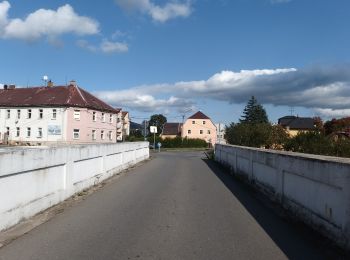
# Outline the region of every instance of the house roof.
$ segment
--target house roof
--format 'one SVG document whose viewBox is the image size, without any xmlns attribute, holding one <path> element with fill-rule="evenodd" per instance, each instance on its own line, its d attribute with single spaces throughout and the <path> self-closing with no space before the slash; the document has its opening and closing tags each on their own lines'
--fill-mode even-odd
<svg viewBox="0 0 350 260">
<path fill-rule="evenodd" d="M 122 116 L 123 118 L 130 113 L 127 111 L 122 111 Z"/>
<path fill-rule="evenodd" d="M 312 118 L 302 117 L 290 116 L 287 116 L 283 117 L 278 120 L 278 124 L 282 125 L 284 127 L 289 127 L 289 129 L 294 130 L 311 130 L 315 129 L 314 123 L 314 119 Z"/>
<path fill-rule="evenodd" d="M 78 107 L 87 108 L 115 113 L 117 112 L 117 110 L 78 86 L 73 84 L 66 86 L 42 87 L 19 88 L 9 89 L 0 89 L 0 107 L 38 107 L 49 106 Z"/>
<path fill-rule="evenodd" d="M 162 135 L 181 135 L 181 131 L 182 123 L 165 123 L 163 128 Z"/>
<path fill-rule="evenodd" d="M 210 119 L 210 118 L 200 111 L 197 112 L 188 118 L 189 119 Z"/>
</svg>

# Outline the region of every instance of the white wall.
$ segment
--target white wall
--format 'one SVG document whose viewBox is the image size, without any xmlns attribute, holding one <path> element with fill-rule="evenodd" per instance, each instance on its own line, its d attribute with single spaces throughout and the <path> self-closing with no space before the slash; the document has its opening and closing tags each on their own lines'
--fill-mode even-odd
<svg viewBox="0 0 350 260">
<path fill-rule="evenodd" d="M 105 179 L 136 163 L 149 158 L 149 153 L 148 142 L 139 142 L 135 143 L 102 144 L 92 145 L 78 145 L 72 146 L 29 148 L 13 148 L 0 150 L 0 231 L 8 228 L 27 218 L 64 200 L 76 193 L 95 184 L 100 182 Z"/>
<path fill-rule="evenodd" d="M 321 156 L 261 149 L 227 145 L 221 145 L 217 144 L 215 147 L 215 159 L 219 162 L 229 167 L 232 173 L 243 178 L 253 185 L 257 187 L 271 198 L 281 204 L 285 208 L 293 212 L 297 217 L 332 239 L 340 245 L 344 247 L 350 248 L 350 159 L 333 157 Z"/>
</svg>

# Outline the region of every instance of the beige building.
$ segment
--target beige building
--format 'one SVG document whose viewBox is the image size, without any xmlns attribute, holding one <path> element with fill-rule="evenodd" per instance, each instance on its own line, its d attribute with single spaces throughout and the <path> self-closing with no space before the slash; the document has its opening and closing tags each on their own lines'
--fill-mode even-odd
<svg viewBox="0 0 350 260">
<path fill-rule="evenodd" d="M 127 111 L 122 111 L 122 133 L 123 139 L 124 141 L 126 137 L 130 135 L 130 123 L 129 112 Z"/>
<path fill-rule="evenodd" d="M 297 135 L 298 133 L 305 132 L 313 131 L 315 130 L 315 126 L 314 119 L 312 118 L 303 117 L 291 116 L 286 116 L 278 119 L 278 124 L 282 126 L 286 130 L 289 135 L 289 136 L 293 137 Z"/>
<path fill-rule="evenodd" d="M 163 129 L 162 133 L 160 135 L 161 139 L 170 138 L 172 139 L 177 137 L 181 137 L 182 124 L 180 123 L 165 123 Z"/>
<path fill-rule="evenodd" d="M 217 138 L 217 130 L 215 125 L 208 116 L 199 111 L 198 112 L 188 118 L 185 122 L 182 129 L 182 137 L 193 138 L 197 138 L 202 139 L 209 143 L 210 143 L 213 147 L 216 142 Z"/>
</svg>

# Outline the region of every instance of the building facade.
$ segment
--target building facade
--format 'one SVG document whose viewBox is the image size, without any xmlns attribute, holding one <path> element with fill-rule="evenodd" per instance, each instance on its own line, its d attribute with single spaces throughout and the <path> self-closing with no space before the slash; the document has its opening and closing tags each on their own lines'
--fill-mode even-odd
<svg viewBox="0 0 350 260">
<path fill-rule="evenodd" d="M 214 146 L 217 140 L 217 132 L 215 124 L 211 121 L 211 119 L 200 111 L 198 111 L 198 112 L 188 118 L 185 122 L 182 128 L 182 137 L 185 138 L 197 138 L 205 140 L 205 141 L 213 146 Z"/>
<path fill-rule="evenodd" d="M 170 138 L 172 139 L 177 137 L 181 137 L 182 125 L 182 123 L 168 123 L 168 122 L 164 124 L 163 130 L 161 134 L 160 135 L 161 139 Z"/>
<path fill-rule="evenodd" d="M 64 143 L 111 143 L 116 142 L 116 134 L 118 115 L 118 111 L 76 85 L 73 80 L 68 86 L 39 87 L 25 88 L 8 88 L 5 84 L 4 89 L 0 90 L 0 142 L 9 144 L 20 145 L 46 145 Z"/>
<path fill-rule="evenodd" d="M 127 111 L 122 111 L 122 129 L 123 139 L 124 141 L 126 137 L 130 135 L 130 123 L 129 112 Z"/>
<path fill-rule="evenodd" d="M 286 116 L 278 119 L 278 124 L 282 126 L 291 137 L 295 137 L 298 133 L 305 132 L 313 131 L 317 128 L 315 128 L 315 123 L 313 118 L 304 117 L 290 116 Z"/>
</svg>

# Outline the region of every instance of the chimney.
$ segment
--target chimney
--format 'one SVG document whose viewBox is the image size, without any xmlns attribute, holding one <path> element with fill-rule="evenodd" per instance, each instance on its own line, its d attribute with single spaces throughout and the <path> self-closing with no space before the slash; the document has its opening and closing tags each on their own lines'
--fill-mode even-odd
<svg viewBox="0 0 350 260">
<path fill-rule="evenodd" d="M 77 86 L 77 84 L 75 80 L 72 80 L 68 83 L 70 84 L 68 85 Z"/>
<path fill-rule="evenodd" d="M 53 87 L 54 85 L 54 84 L 50 79 L 47 83 L 47 87 Z"/>
</svg>

